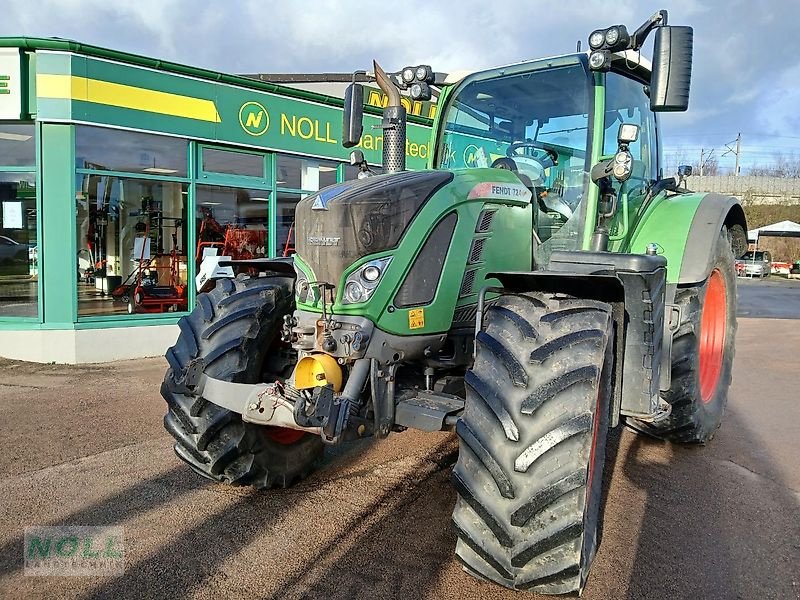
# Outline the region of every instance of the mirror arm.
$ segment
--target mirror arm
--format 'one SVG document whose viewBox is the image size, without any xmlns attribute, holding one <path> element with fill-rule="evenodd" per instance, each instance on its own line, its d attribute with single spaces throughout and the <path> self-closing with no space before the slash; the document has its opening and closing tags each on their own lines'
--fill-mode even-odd
<svg viewBox="0 0 800 600">
<path fill-rule="evenodd" d="M 666 10 L 659 10 L 637 29 L 630 37 L 630 49 L 634 50 L 638 50 L 643 46 L 646 39 L 656 26 L 663 26 L 667 25 L 668 15 Z"/>
</svg>

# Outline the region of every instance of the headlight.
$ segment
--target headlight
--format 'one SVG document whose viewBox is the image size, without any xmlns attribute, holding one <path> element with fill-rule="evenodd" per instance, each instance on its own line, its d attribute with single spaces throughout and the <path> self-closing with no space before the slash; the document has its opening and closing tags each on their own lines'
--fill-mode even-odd
<svg viewBox="0 0 800 600">
<path fill-rule="evenodd" d="M 369 282 L 376 282 L 379 278 L 381 274 L 380 268 L 374 265 L 368 265 L 362 270 L 362 275 L 365 280 Z"/>
<path fill-rule="evenodd" d="M 591 49 L 595 50 L 600 48 L 603 44 L 605 39 L 604 35 L 604 31 L 600 30 L 592 32 L 589 38 L 589 44 Z"/>
<path fill-rule="evenodd" d="M 357 303 L 366 299 L 365 289 L 358 281 L 348 281 L 345 287 L 344 298 L 343 297 L 344 303 Z"/>
<path fill-rule="evenodd" d="M 629 151 L 620 151 L 615 155 L 613 167 L 613 174 L 616 179 L 621 182 L 625 181 L 630 177 L 632 170 L 632 157 Z"/>
<path fill-rule="evenodd" d="M 310 289 L 308 281 L 304 278 L 297 278 L 295 286 L 296 296 L 299 301 L 304 303 L 307 302 Z"/>
<path fill-rule="evenodd" d="M 295 296 L 298 302 L 305 303 L 314 303 L 318 294 L 316 291 L 311 285 L 309 281 L 308 276 L 305 271 L 301 270 L 295 262 L 294 268 L 296 276 L 294 290 L 295 288 Z"/>
<path fill-rule="evenodd" d="M 415 75 L 414 69 L 411 67 L 407 67 L 402 70 L 401 75 L 403 82 L 407 84 L 411 83 L 414 79 Z"/>
<path fill-rule="evenodd" d="M 606 70 L 610 65 L 610 56 L 606 51 L 598 50 L 592 52 L 589 57 L 589 64 L 592 70 Z"/>
<path fill-rule="evenodd" d="M 432 83 L 433 79 L 433 73 L 431 67 L 426 65 L 422 65 L 417 67 L 415 74 L 417 80 L 423 82 Z"/>
<path fill-rule="evenodd" d="M 430 100 L 431 96 L 431 91 L 429 86 L 425 83 L 414 83 L 409 87 L 409 92 L 413 99 L 417 100 L 421 100 L 425 101 Z"/>
<path fill-rule="evenodd" d="M 606 31 L 605 36 L 605 42 L 610 46 L 612 46 L 618 42 L 620 38 L 620 30 L 616 27 L 611 27 Z"/>
<path fill-rule="evenodd" d="M 367 301 L 372 295 L 383 275 L 387 267 L 391 261 L 391 256 L 367 262 L 348 276 L 346 280 L 342 300 L 342 304 L 353 304 Z"/>
</svg>

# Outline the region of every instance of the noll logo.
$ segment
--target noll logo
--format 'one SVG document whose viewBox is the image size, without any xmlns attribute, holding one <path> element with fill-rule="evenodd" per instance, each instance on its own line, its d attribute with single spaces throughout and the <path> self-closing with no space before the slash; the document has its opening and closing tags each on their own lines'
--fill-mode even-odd
<svg viewBox="0 0 800 600">
<path fill-rule="evenodd" d="M 243 104 L 239 111 L 239 121 L 241 126 L 245 132 L 253 136 L 259 136 L 264 134 L 268 130 L 270 122 L 270 118 L 266 108 L 260 103 L 254 101 L 250 101 Z"/>
</svg>

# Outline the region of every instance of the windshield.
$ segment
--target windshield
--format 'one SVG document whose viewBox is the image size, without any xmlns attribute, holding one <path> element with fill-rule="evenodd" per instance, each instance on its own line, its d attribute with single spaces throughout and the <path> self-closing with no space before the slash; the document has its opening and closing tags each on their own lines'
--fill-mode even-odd
<svg viewBox="0 0 800 600">
<path fill-rule="evenodd" d="M 533 193 L 534 210 L 535 258 L 537 263 L 546 262 L 552 249 L 576 249 L 580 243 L 579 234 L 583 223 L 581 202 L 588 179 L 586 171 L 589 138 L 590 82 L 585 66 L 575 58 L 573 63 L 551 66 L 537 62 L 534 70 L 504 74 L 512 68 L 478 74 L 466 79 L 448 102 L 436 160 L 438 168 L 450 169 L 494 167 L 512 170 Z"/>
</svg>

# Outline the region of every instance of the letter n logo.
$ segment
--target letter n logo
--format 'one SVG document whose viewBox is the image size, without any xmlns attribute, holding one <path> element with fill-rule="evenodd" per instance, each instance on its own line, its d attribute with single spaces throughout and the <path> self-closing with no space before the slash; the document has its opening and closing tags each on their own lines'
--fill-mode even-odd
<svg viewBox="0 0 800 600">
<path fill-rule="evenodd" d="M 242 128 L 247 134 L 254 136 L 259 136 L 264 134 L 268 129 L 270 121 L 269 113 L 263 105 L 257 102 L 250 101 L 243 104 L 239 111 L 239 121 Z"/>
</svg>

